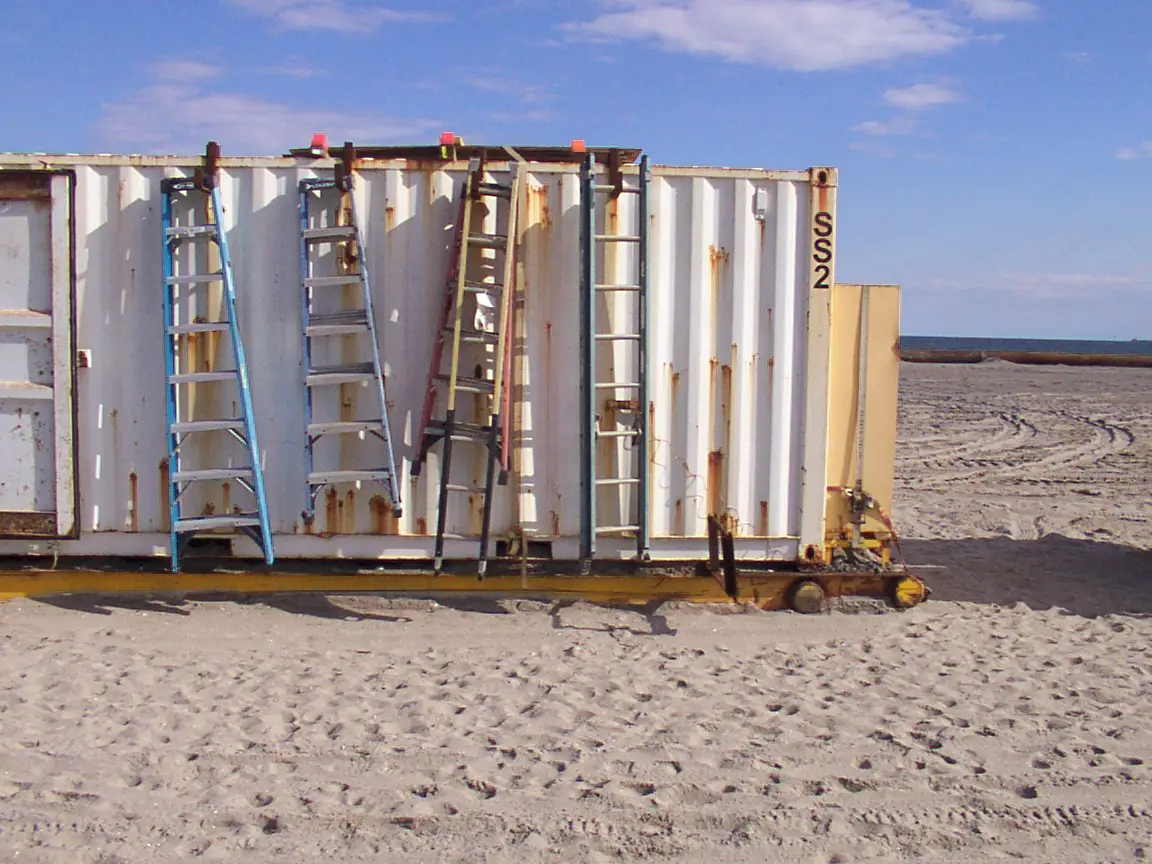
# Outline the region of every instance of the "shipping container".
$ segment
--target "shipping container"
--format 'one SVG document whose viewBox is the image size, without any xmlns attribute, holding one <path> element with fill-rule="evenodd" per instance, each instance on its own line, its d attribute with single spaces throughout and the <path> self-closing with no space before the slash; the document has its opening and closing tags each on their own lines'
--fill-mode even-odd
<svg viewBox="0 0 1152 864">
<path fill-rule="evenodd" d="M 894 456 L 899 290 L 835 284 L 837 172 L 829 167 L 790 171 L 652 165 L 648 186 L 647 455 L 650 564 L 713 561 L 709 516 L 729 535 L 741 569 L 778 564 L 828 565 L 853 535 L 852 488 L 862 489 L 876 503 L 856 518 L 857 540 L 887 560 Z M 194 176 L 200 157 L 0 155 L 0 370 L 0 556 L 131 558 L 168 555 L 170 526 L 163 302 L 162 179 Z M 419 477 L 412 476 L 434 338 L 445 290 L 467 161 L 430 158 L 359 158 L 355 165 L 363 261 L 369 273 L 403 508 L 399 513 L 372 484 L 336 484 L 322 489 L 308 518 L 298 182 L 333 175 L 338 159 L 299 156 L 220 159 L 217 177 L 234 276 L 276 559 L 430 563 L 436 523 L 440 452 L 433 448 Z M 580 560 L 587 478 L 582 471 L 581 188 L 579 159 L 523 163 L 512 346 L 511 472 L 492 503 L 492 555 L 565 563 Z M 445 559 L 463 566 L 476 558 L 480 515 L 473 499 L 458 495 L 449 509 Z M 247 492 L 223 479 L 184 501 L 204 513 L 229 513 Z M 377 459 L 370 436 L 345 440 L 328 457 L 336 468 L 364 467 Z M 601 516 L 627 525 L 639 517 L 635 500 L 611 489 L 594 493 Z M 637 554 L 629 536 L 605 536 L 596 543 L 597 562 L 630 562 Z M 595 211 L 604 225 L 631 224 L 637 196 L 620 196 Z M 628 308 L 612 298 L 595 313 L 620 331 L 637 327 Z M 633 456 L 627 439 L 597 448 L 595 458 L 620 470 Z M 623 248 L 597 260 L 607 279 L 636 265 Z M 227 555 L 258 560 L 258 545 L 238 534 L 225 538 Z M 506 155 L 483 165 L 488 180 L 507 178 L 516 163 Z M 209 369 L 225 347 L 204 337 L 195 347 Z M 213 443 L 216 462 L 237 458 L 226 443 Z M 640 168 L 633 162 L 619 169 L 625 181 L 636 181 Z M 604 363 L 633 362 L 610 347 Z M 485 462 L 475 459 L 473 480 L 482 481 Z M 616 410 L 601 399 L 596 412 Z"/>
</svg>

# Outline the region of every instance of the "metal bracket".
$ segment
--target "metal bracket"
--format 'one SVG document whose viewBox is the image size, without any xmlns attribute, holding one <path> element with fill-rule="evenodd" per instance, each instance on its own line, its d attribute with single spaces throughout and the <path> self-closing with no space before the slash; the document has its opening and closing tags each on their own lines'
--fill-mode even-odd
<svg viewBox="0 0 1152 864">
<path fill-rule="evenodd" d="M 354 181 L 354 168 L 356 160 L 356 151 L 352 142 L 345 141 L 341 155 L 341 161 L 335 165 L 335 181 L 338 189 L 343 192 L 351 192 Z"/>
<path fill-rule="evenodd" d="M 204 165 L 195 169 L 194 176 L 194 182 L 196 187 L 201 190 L 207 192 L 216 186 L 221 148 L 217 141 L 209 141 L 206 146 Z"/>
<path fill-rule="evenodd" d="M 482 183 L 486 168 L 487 158 L 487 152 L 485 148 L 480 148 L 477 153 L 476 157 L 470 161 L 469 170 L 472 176 L 471 193 L 472 200 L 476 202 L 481 200 L 480 184 Z"/>
<path fill-rule="evenodd" d="M 710 514 L 707 519 L 710 569 L 714 573 L 722 569 L 724 592 L 734 600 L 739 599 L 740 592 L 734 547 L 734 534 L 723 526 L 719 518 L 714 514 Z M 723 560 L 719 560 L 722 554 Z"/>
<path fill-rule="evenodd" d="M 622 170 L 622 164 L 621 153 L 618 148 L 611 148 L 608 153 L 607 169 L 608 177 L 608 184 L 612 186 L 611 196 L 614 198 L 618 197 L 624 191 L 624 178 Z"/>
</svg>

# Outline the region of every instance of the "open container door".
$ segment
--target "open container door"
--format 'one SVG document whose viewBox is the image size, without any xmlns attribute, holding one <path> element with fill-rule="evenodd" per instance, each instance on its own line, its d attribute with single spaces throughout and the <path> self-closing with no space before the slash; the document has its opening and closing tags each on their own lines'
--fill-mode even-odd
<svg viewBox="0 0 1152 864">
<path fill-rule="evenodd" d="M 43 171 L 0 171 L 0 538 L 64 538 L 77 536 L 74 418 L 73 256 L 72 175 Z"/>
</svg>

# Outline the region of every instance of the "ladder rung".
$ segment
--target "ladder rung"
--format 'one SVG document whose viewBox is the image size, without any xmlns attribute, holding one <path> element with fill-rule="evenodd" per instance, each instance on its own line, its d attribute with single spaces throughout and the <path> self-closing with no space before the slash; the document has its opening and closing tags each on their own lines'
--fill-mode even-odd
<svg viewBox="0 0 1152 864">
<path fill-rule="evenodd" d="M 479 282 L 466 280 L 464 284 L 465 291 L 480 292 L 485 292 L 495 294 L 502 292 L 503 288 L 503 283 L 495 283 Z M 456 284 L 452 282 L 451 287 L 455 288 Z"/>
<path fill-rule="evenodd" d="M 367 332 L 368 326 L 366 321 L 361 323 L 336 324 L 324 325 L 310 326 L 305 329 L 308 336 L 323 336 L 346 335 L 358 333 Z"/>
<path fill-rule="evenodd" d="M 382 428 L 382 420 L 367 420 L 365 421 L 341 421 L 308 424 L 307 431 L 308 436 L 317 436 L 325 434 L 344 434 L 377 430 Z"/>
<path fill-rule="evenodd" d="M 613 431 L 597 432 L 596 437 L 600 439 L 605 439 L 628 438 L 639 437 L 641 433 L 636 430 L 615 430 Z"/>
<path fill-rule="evenodd" d="M 501 249 L 506 246 L 508 239 L 506 235 L 479 233 L 468 235 L 467 241 L 470 245 L 488 248 Z"/>
<path fill-rule="evenodd" d="M 492 394 L 495 390 L 494 382 L 489 380 L 465 377 L 456 377 L 456 389 L 469 392 L 473 392 L 485 394 Z M 441 375 L 436 378 L 447 383 L 450 381 L 450 377 L 446 375 Z"/>
<path fill-rule="evenodd" d="M 246 426 L 242 418 L 233 419 L 190 421 L 173 423 L 169 430 L 174 433 L 187 433 L 230 430 L 237 431 L 243 431 Z"/>
<path fill-rule="evenodd" d="M 474 494 L 486 494 L 486 489 L 482 487 L 471 487 L 462 485 L 450 484 L 446 484 L 445 488 L 450 492 Z"/>
<path fill-rule="evenodd" d="M 603 526 L 595 528 L 595 534 L 600 535 L 640 531 L 638 525 L 620 525 L 618 526 Z"/>
<path fill-rule="evenodd" d="M 597 486 L 611 486 L 638 485 L 640 481 L 638 478 L 606 478 L 594 480 Z"/>
<path fill-rule="evenodd" d="M 481 441 L 486 441 L 490 438 L 491 427 L 457 421 L 453 425 L 453 440 L 459 440 L 463 439 Z M 425 434 L 443 437 L 444 433 L 443 421 L 434 421 L 425 429 Z"/>
<path fill-rule="evenodd" d="M 188 324 L 174 325 L 167 328 L 168 333 L 172 335 L 185 334 L 203 332 L 219 332 L 228 330 L 230 326 L 229 322 L 225 321 L 216 321 L 212 322 L 200 322 Z"/>
<path fill-rule="evenodd" d="M 173 530 L 178 533 L 182 533 L 211 530 L 220 528 L 258 526 L 261 522 L 257 513 L 240 513 L 228 515 L 197 517 L 181 519 L 174 524 Z"/>
<path fill-rule="evenodd" d="M 170 286 L 201 284 L 217 282 L 223 281 L 223 273 L 209 273 L 207 274 L 197 274 L 173 276 L 166 279 L 166 284 Z"/>
<path fill-rule="evenodd" d="M 592 188 L 597 192 L 618 192 L 626 194 L 638 194 L 641 189 L 634 187 L 624 187 L 618 188 L 612 185 L 596 185 Z"/>
<path fill-rule="evenodd" d="M 169 383 L 174 384 L 185 384 L 228 381 L 236 380 L 237 370 L 222 370 L 220 371 L 174 374 L 168 378 Z"/>
<path fill-rule="evenodd" d="M 322 242 L 326 240 L 339 239 L 347 239 L 352 238 L 356 235 L 356 230 L 354 226 L 334 226 L 318 228 L 307 229 L 302 232 L 302 236 L 306 241 L 317 242 Z"/>
<path fill-rule="evenodd" d="M 465 535 L 445 533 L 440 535 L 442 539 L 460 541 L 476 539 L 474 537 L 470 537 Z"/>
<path fill-rule="evenodd" d="M 309 277 L 304 280 L 305 286 L 310 288 L 321 287 L 333 287 L 352 284 L 360 284 L 362 275 L 358 273 L 331 276 Z"/>
<path fill-rule="evenodd" d="M 366 469 L 364 470 L 342 470 L 322 472 L 316 472 L 308 475 L 308 484 L 313 485 L 324 485 L 334 483 L 369 481 L 382 481 L 390 479 L 393 475 L 386 469 Z"/>
<path fill-rule="evenodd" d="M 461 340 L 465 342 L 494 343 L 499 342 L 499 334 L 495 332 L 474 330 L 475 329 L 461 328 Z M 454 328 L 451 326 L 444 328 L 446 333 L 454 333 Z"/>
<path fill-rule="evenodd" d="M 601 382 L 595 383 L 595 389 L 599 390 L 612 389 L 631 389 L 638 390 L 641 388 L 641 384 L 637 382 L 621 382 L 617 383 Z"/>
<path fill-rule="evenodd" d="M 168 237 L 184 239 L 215 239 L 218 233 L 216 225 L 197 225 L 195 226 L 179 226 L 166 229 L 166 234 Z"/>
<path fill-rule="evenodd" d="M 248 476 L 252 474 L 252 467 L 237 467 L 239 468 L 209 469 L 173 472 L 170 479 L 170 483 L 234 479 Z"/>
<path fill-rule="evenodd" d="M 638 235 L 600 234 L 602 235 L 595 235 L 595 240 L 602 242 L 617 242 L 638 243 L 642 238 Z"/>
<path fill-rule="evenodd" d="M 309 371 L 306 380 L 306 386 L 319 386 L 368 381 L 376 379 L 376 375 L 373 363 L 360 363 L 315 367 Z"/>
<path fill-rule="evenodd" d="M 365 310 L 350 310 L 342 312 L 316 315 L 310 317 L 306 330 L 307 334 L 316 336 L 346 334 L 366 331 L 368 327 L 368 318 Z"/>
<path fill-rule="evenodd" d="M 639 341 L 641 337 L 639 333 L 631 333 L 627 334 L 594 334 L 595 341 Z"/>
<path fill-rule="evenodd" d="M 512 189 L 510 185 L 488 182 L 482 182 L 477 185 L 478 194 L 497 197 L 510 198 Z"/>
<path fill-rule="evenodd" d="M 22 309 L 5 309 L 0 311 L 0 329 L 50 329 L 52 325 L 52 318 L 51 314 Z"/>
<path fill-rule="evenodd" d="M 614 284 L 605 283 L 594 285 L 596 291 L 602 291 L 637 292 L 641 291 L 641 286 L 637 285 L 621 284 Z"/>
</svg>

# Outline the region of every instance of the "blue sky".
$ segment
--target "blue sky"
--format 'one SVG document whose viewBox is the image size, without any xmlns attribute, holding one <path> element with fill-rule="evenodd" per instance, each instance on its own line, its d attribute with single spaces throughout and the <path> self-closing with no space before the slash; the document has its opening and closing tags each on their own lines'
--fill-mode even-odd
<svg viewBox="0 0 1152 864">
<path fill-rule="evenodd" d="M 781 168 L 833 165 L 841 170 L 838 279 L 903 284 L 903 329 L 908 334 L 1152 339 L 1152 1 L 1135 0 L 633 0 L 437 2 L 350 0 L 118 0 L 41 0 L 7 8 L 0 43 L 1 150 L 61 152 L 200 152 L 207 138 L 219 139 L 227 155 L 278 153 L 306 143 L 312 130 L 363 143 L 434 143 L 441 130 L 453 130 L 470 142 L 564 144 L 578 136 L 592 144 L 642 147 L 659 163 Z"/>
</svg>

